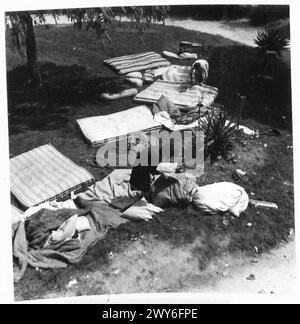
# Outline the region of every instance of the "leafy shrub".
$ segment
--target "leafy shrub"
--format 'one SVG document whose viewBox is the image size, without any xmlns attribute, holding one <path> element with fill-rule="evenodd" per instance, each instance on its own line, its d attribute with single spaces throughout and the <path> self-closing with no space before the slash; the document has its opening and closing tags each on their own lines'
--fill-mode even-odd
<svg viewBox="0 0 300 324">
<path fill-rule="evenodd" d="M 210 113 L 207 117 L 199 120 L 199 124 L 200 128 L 204 133 L 205 137 L 205 145 L 204 156 L 206 160 L 209 156 L 211 163 L 214 163 L 220 155 L 223 159 L 227 159 L 228 155 L 233 148 L 235 139 L 237 134 L 237 130 L 236 125 L 228 121 L 227 114 L 221 111 L 217 113 L 215 112 Z"/>
<path fill-rule="evenodd" d="M 257 37 L 254 39 L 255 43 L 261 50 L 264 54 L 267 50 L 272 50 L 277 52 L 279 56 L 280 55 L 280 51 L 284 50 L 288 47 L 289 43 L 289 40 L 285 33 L 282 30 L 270 27 L 266 27 L 265 29 L 259 32 L 258 33 Z"/>
</svg>

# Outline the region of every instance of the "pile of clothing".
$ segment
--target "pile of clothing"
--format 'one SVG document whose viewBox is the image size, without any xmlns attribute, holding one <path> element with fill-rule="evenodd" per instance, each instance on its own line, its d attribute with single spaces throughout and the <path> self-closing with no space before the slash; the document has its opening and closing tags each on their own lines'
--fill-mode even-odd
<svg viewBox="0 0 300 324">
<path fill-rule="evenodd" d="M 184 173 L 175 173 L 176 166 L 169 165 L 161 165 L 157 167 L 160 173 L 150 187 L 149 194 L 146 199 L 142 192 L 133 187 L 131 183 L 132 170 L 128 169 L 115 170 L 103 180 L 96 182 L 84 192 L 77 195 L 76 204 L 72 201 L 57 205 L 53 202 L 48 206 L 35 207 L 23 218 L 13 224 L 13 232 L 14 278 L 16 282 L 21 279 L 28 265 L 37 268 L 52 269 L 65 267 L 69 264 L 80 262 L 86 251 L 104 237 L 110 228 L 115 228 L 130 220 L 150 220 L 155 214 L 160 213 L 166 208 L 173 205 L 179 206 L 190 204 L 209 214 L 228 212 L 237 217 L 248 207 L 249 198 L 243 188 L 231 183 L 223 182 L 199 187 L 194 180 L 187 178 Z M 64 208 L 68 205 L 74 208 Z"/>
<path fill-rule="evenodd" d="M 14 264 L 14 277 L 15 283 L 21 279 L 28 265 L 37 268 L 50 269 L 63 268 L 70 264 L 80 262 L 82 258 L 89 248 L 96 244 L 99 240 L 103 239 L 110 228 L 115 228 L 131 219 L 150 219 L 152 214 L 161 211 L 161 209 L 141 200 L 141 192 L 132 190 L 129 183 L 131 170 L 114 170 L 109 176 L 91 186 L 84 192 L 77 196 L 75 202 L 71 200 L 60 203 L 53 201 L 29 208 L 24 213 L 15 207 L 12 208 L 12 233 Z M 134 213 L 135 203 L 138 203 L 138 211 Z M 16 211 L 18 211 L 18 219 L 16 219 Z M 127 210 L 130 206 L 132 210 Z"/>
<path fill-rule="evenodd" d="M 122 224 L 125 220 L 120 217 L 120 212 L 108 206 L 95 204 L 85 208 L 69 209 L 62 209 L 52 210 L 43 208 L 28 218 L 13 225 L 13 236 L 14 278 L 15 282 L 19 281 L 22 277 L 26 269 L 27 265 L 37 268 L 52 269 L 59 268 L 63 268 L 72 263 L 78 263 L 89 248 L 95 244 L 104 237 L 108 229 Z"/>
</svg>

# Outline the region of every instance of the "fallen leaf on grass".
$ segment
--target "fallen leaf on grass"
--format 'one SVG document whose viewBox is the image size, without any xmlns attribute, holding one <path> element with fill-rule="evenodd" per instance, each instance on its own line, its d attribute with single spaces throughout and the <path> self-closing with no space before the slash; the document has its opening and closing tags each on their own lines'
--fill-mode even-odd
<svg viewBox="0 0 300 324">
<path fill-rule="evenodd" d="M 66 288 L 70 288 L 74 286 L 74 285 L 78 285 L 76 284 L 78 283 L 76 279 L 74 279 L 70 281 L 69 282 L 66 286 Z"/>
<path fill-rule="evenodd" d="M 250 276 L 246 278 L 246 279 L 250 281 L 254 281 L 256 279 L 254 275 L 252 273 Z"/>
</svg>

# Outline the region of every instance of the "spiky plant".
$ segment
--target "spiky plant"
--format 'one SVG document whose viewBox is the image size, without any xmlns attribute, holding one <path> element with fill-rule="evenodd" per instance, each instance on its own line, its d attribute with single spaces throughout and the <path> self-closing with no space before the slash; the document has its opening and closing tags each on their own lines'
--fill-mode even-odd
<svg viewBox="0 0 300 324">
<path fill-rule="evenodd" d="M 258 32 L 257 36 L 254 40 L 255 44 L 259 47 L 262 53 L 264 53 L 269 50 L 276 51 L 279 57 L 280 55 L 282 50 L 285 50 L 289 45 L 289 39 L 287 35 L 281 30 L 273 27 L 266 27 L 265 29 L 259 32 Z"/>
<path fill-rule="evenodd" d="M 223 159 L 227 159 L 228 154 L 233 148 L 235 139 L 237 134 L 237 130 L 236 125 L 230 122 L 229 121 L 225 112 L 212 112 L 207 117 L 199 119 L 199 124 L 200 130 L 204 131 L 205 139 L 205 145 L 204 156 L 206 160 L 210 156 L 210 162 L 214 163 L 220 155 Z"/>
</svg>

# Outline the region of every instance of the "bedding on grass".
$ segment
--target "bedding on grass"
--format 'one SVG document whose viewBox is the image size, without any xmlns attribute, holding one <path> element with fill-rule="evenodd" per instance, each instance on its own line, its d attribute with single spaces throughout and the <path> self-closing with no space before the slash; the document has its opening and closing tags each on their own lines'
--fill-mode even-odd
<svg viewBox="0 0 300 324">
<path fill-rule="evenodd" d="M 61 153 L 51 144 L 46 144 L 24 153 L 10 159 L 10 188 L 12 193 L 23 206 L 28 208 L 39 204 L 43 202 L 60 198 L 64 198 L 72 192 L 80 190 L 92 183 L 94 179 L 90 173 L 78 165 Z"/>
<path fill-rule="evenodd" d="M 170 62 L 159 54 L 151 51 L 152 52 L 146 52 L 128 55 L 123 56 L 109 59 L 105 59 L 104 62 L 106 64 L 113 69 L 114 69 L 120 74 L 125 74 L 133 72 L 144 71 L 149 69 L 153 69 L 170 65 Z"/>
<path fill-rule="evenodd" d="M 134 98 L 135 101 L 140 102 L 155 103 L 159 100 L 162 95 L 164 95 L 170 99 L 173 103 L 179 106 L 183 109 L 190 109 L 195 107 L 200 104 L 204 106 L 210 106 L 215 100 L 218 95 L 218 89 L 207 85 L 192 85 L 185 83 L 177 83 L 160 80 L 157 80 L 148 87 L 137 94 Z"/>
<path fill-rule="evenodd" d="M 146 106 L 142 105 L 112 114 L 101 116 L 90 117 L 78 119 L 77 122 L 84 136 L 92 146 L 98 145 L 107 142 L 114 141 L 118 138 L 120 139 L 125 137 L 130 134 L 142 131 L 149 131 L 161 128 L 160 124 L 154 120 L 150 109 Z"/>
<path fill-rule="evenodd" d="M 160 170 L 167 170 L 152 183 L 149 194 L 150 203 L 142 196 L 142 192 L 132 188 L 130 183 L 131 171 L 126 169 L 114 170 L 111 174 L 101 181 L 97 182 L 85 192 L 78 195 L 76 201 L 79 208 L 75 209 L 61 209 L 53 210 L 42 208 L 25 220 L 13 225 L 13 250 L 15 270 L 14 277 L 15 282 L 19 281 L 24 274 L 27 264 L 33 267 L 47 269 L 65 268 L 69 264 L 80 262 L 86 251 L 101 239 L 103 239 L 110 228 L 115 228 L 129 220 L 150 220 L 154 214 L 162 212 L 164 208 L 172 206 L 186 206 L 190 204 L 210 214 L 229 212 L 237 216 L 247 208 L 248 202 L 248 196 L 242 187 L 229 183 L 220 183 L 199 187 L 194 180 L 186 177 L 184 173 L 177 174 L 169 170 L 174 170 L 174 166 L 162 165 Z M 87 224 L 83 227 L 76 224 L 80 218 L 84 218 Z"/>
</svg>

